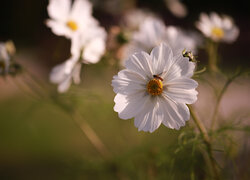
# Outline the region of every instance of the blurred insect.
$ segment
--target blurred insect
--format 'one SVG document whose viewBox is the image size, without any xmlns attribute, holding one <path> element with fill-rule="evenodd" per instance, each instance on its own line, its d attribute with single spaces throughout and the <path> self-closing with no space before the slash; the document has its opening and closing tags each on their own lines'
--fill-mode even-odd
<svg viewBox="0 0 250 180">
<path fill-rule="evenodd" d="M 154 75 L 152 76 L 156 79 L 158 79 L 162 81 L 164 80 L 158 75 Z"/>
<path fill-rule="evenodd" d="M 186 51 L 186 50 L 185 48 L 182 52 L 183 57 L 185 57 L 189 58 L 189 61 L 197 63 L 198 62 L 196 58 L 191 51 Z"/>
</svg>

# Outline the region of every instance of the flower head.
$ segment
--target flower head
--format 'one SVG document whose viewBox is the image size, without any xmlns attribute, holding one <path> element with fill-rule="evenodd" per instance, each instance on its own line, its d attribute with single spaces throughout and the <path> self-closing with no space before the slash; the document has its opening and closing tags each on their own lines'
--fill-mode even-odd
<svg viewBox="0 0 250 180">
<path fill-rule="evenodd" d="M 72 38 L 73 36 L 79 32 L 83 31 L 91 24 L 92 24 L 96 23 L 91 14 L 92 14 L 92 5 L 86 0 L 75 0 L 73 4 L 71 4 L 71 0 L 50 0 L 47 8 L 50 19 L 46 21 L 47 26 L 51 28 L 52 30 L 56 35 L 65 36 L 68 38 Z"/>
<path fill-rule="evenodd" d="M 234 41 L 235 41 L 239 34 L 239 30 L 237 26 L 234 23 L 231 17 L 225 15 L 221 17 L 217 14 L 213 12 L 212 12 L 209 17 L 207 14 L 203 13 L 201 13 L 199 22 L 196 23 L 197 28 L 207 37 L 212 39 L 212 40 L 216 42 L 221 42 L 219 41 L 230 43 Z"/>
<path fill-rule="evenodd" d="M 162 43 L 151 51 L 150 55 L 143 51 L 132 55 L 125 63 L 126 69 L 119 72 L 117 76 L 113 76 L 112 85 L 116 94 L 115 101 L 114 111 L 118 112 L 120 119 L 129 119 L 134 117 L 134 125 L 140 130 L 152 132 L 156 130 L 162 122 L 166 126 L 173 129 L 179 129 L 180 127 L 185 125 L 185 121 L 189 120 L 190 116 L 189 110 L 186 104 L 191 104 L 195 102 L 197 98 L 197 91 L 194 89 L 198 86 L 197 82 L 191 79 L 195 67 L 195 63 L 191 62 L 186 58 L 181 55 L 173 56 L 173 52 L 169 46 L 163 43 Z"/>
<path fill-rule="evenodd" d="M 166 27 L 162 21 L 160 19 L 151 17 L 146 19 L 141 24 L 138 32 L 135 32 L 130 42 L 125 48 L 122 59 L 124 60 L 128 59 L 129 56 L 136 52 L 144 51 L 148 53 L 156 46 L 157 46 L 161 43 L 165 43 L 169 44 L 173 51 L 174 55 L 179 54 L 186 48 L 186 49 L 194 51 L 196 50 L 197 46 L 200 42 L 200 40 L 199 36 L 194 33 L 190 33 L 182 31 L 181 29 L 173 26 L 170 26 Z"/>
<path fill-rule="evenodd" d="M 53 32 L 59 35 L 63 35 L 71 39 L 71 57 L 63 63 L 53 68 L 49 78 L 51 82 L 59 85 L 57 90 L 62 93 L 67 91 L 71 84 L 73 79 L 76 84 L 80 83 L 80 77 L 81 63 L 97 63 L 105 52 L 106 44 L 106 32 L 104 28 L 100 27 L 98 21 L 93 18 L 91 14 L 92 12 L 92 5 L 86 0 L 75 0 L 71 8 L 71 0 L 50 0 L 49 4 L 48 9 L 49 14 L 52 19 L 47 21 L 47 25 L 51 27 Z"/>
</svg>

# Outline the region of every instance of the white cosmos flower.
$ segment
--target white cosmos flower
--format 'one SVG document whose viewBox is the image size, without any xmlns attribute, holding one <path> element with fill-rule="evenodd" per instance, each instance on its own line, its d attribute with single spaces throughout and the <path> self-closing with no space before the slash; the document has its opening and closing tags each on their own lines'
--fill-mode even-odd
<svg viewBox="0 0 250 180">
<path fill-rule="evenodd" d="M 47 21 L 47 25 L 51 27 L 53 32 L 58 35 L 63 35 L 71 39 L 71 58 L 67 60 L 63 63 L 54 67 L 50 75 L 50 81 L 53 83 L 58 84 L 58 91 L 62 93 L 67 91 L 70 86 L 72 81 L 77 84 L 80 83 L 80 77 L 81 63 L 97 63 L 105 52 L 106 44 L 106 32 L 104 28 L 100 27 L 98 21 L 93 18 L 91 14 L 92 12 L 92 5 L 86 0 L 75 0 L 71 7 L 71 0 L 50 0 L 48 10 L 49 16 L 53 19 Z"/>
<path fill-rule="evenodd" d="M 197 87 L 198 83 L 191 78 L 194 72 L 195 64 L 182 56 L 181 55 L 173 56 L 172 49 L 167 45 L 162 43 L 151 51 L 150 55 L 143 51 L 132 55 L 125 63 L 126 69 L 119 72 L 117 76 L 113 76 L 112 85 L 116 94 L 115 99 L 114 98 L 115 104 L 114 109 L 119 115 L 120 119 L 129 119 L 134 117 L 134 124 L 140 130 L 152 132 L 156 130 L 162 123 L 166 126 L 173 129 L 179 129 L 180 127 L 185 125 L 185 121 L 189 120 L 190 116 L 189 110 L 186 104 L 193 104 L 197 99 L 197 91 L 194 89 Z"/>
<path fill-rule="evenodd" d="M 170 26 L 166 27 L 162 21 L 160 19 L 149 17 L 140 25 L 139 30 L 138 32 L 135 32 L 130 42 L 125 46 L 122 57 L 123 61 L 125 60 L 131 55 L 136 52 L 144 51 L 148 53 L 156 46 L 163 42 L 169 44 L 173 51 L 174 55 L 181 54 L 181 52 L 185 49 L 195 52 L 197 47 L 200 42 L 200 37 L 196 34 L 192 32 L 185 32 L 183 31 L 179 28 L 172 26 Z"/>
<path fill-rule="evenodd" d="M 106 37 L 106 33 L 104 29 L 96 25 L 86 29 L 85 33 L 79 33 L 72 38 L 71 53 L 72 54 L 71 58 L 67 60 L 63 63 L 54 67 L 50 75 L 50 81 L 53 83 L 58 84 L 58 91 L 62 93 L 67 91 L 69 88 L 73 80 L 75 84 L 79 84 L 80 83 L 80 79 L 81 63 L 97 63 L 100 59 L 103 54 L 104 54 L 106 45 L 105 44 Z"/>
<path fill-rule="evenodd" d="M 67 91 L 69 88 L 72 82 L 72 79 L 75 84 L 79 84 L 80 82 L 80 78 L 81 64 L 82 63 L 78 62 L 78 57 L 76 57 L 72 56 L 71 58 L 67 60 L 63 63 L 58 65 L 53 68 L 50 74 L 50 81 L 53 83 L 58 84 L 58 92 L 62 93 Z"/>
<path fill-rule="evenodd" d="M 97 22 L 97 24 L 93 24 L 86 28 L 84 32 L 78 33 L 77 35 L 72 38 L 71 50 L 71 54 L 75 56 L 81 57 L 83 62 L 86 63 L 97 63 L 105 52 L 106 46 L 106 38 L 107 34 L 104 28 L 100 27 Z"/>
<path fill-rule="evenodd" d="M 218 42 L 222 41 L 223 42 L 231 43 L 234 41 L 235 41 L 239 34 L 239 30 L 237 26 L 234 23 L 231 17 L 225 15 L 221 17 L 217 14 L 213 12 L 212 12 L 209 17 L 207 14 L 203 13 L 201 13 L 199 22 L 196 23 L 197 28 L 207 37 L 212 39 L 213 41 Z"/>
<path fill-rule="evenodd" d="M 86 0 L 75 0 L 73 4 L 72 5 L 72 0 L 50 0 L 47 8 L 50 19 L 46 21 L 47 26 L 50 27 L 55 34 L 61 36 L 66 36 L 66 37 L 71 39 L 75 34 L 81 31 L 83 31 L 91 24 L 96 23 L 91 14 L 92 14 L 92 5 Z"/>
</svg>

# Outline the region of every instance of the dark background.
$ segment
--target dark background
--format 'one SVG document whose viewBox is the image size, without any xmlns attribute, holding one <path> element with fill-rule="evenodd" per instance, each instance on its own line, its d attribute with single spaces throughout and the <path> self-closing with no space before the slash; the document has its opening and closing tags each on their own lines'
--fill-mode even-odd
<svg viewBox="0 0 250 180">
<path fill-rule="evenodd" d="M 191 0 L 193 1 L 181 1 L 188 7 L 188 15 L 184 18 L 178 18 L 172 15 L 167 9 L 163 0 L 139 0 L 135 1 L 131 0 L 130 1 L 120 0 L 114 1 L 108 0 L 109 1 L 94 0 L 94 15 L 107 30 L 112 25 L 118 24 L 123 12 L 127 9 L 132 7 L 125 4 L 133 4 L 132 6 L 149 9 L 156 13 L 161 15 L 165 21 L 167 25 L 177 25 L 183 28 L 197 30 L 194 25 L 194 22 L 197 21 L 201 12 L 206 12 L 208 13 L 213 11 L 222 14 L 227 14 L 233 17 L 240 30 L 240 35 L 235 43 L 231 44 L 222 44 L 220 48 L 220 52 L 223 57 L 223 63 L 226 67 L 239 66 L 243 66 L 245 67 L 250 65 L 250 55 L 249 51 L 250 33 L 250 7 L 246 1 L 211 0 L 207 1 Z M 49 54 L 53 53 L 53 46 L 57 46 L 58 41 L 64 41 L 69 47 L 69 42 L 63 38 L 54 36 L 48 27 L 46 27 L 44 23 L 48 17 L 46 9 L 48 1 L 44 0 L 21 0 L 10 0 L 6 1 L 2 1 L 0 8 L 0 20 L 1 24 L 0 29 L 0 40 L 3 41 L 10 39 L 14 41 L 18 49 L 25 47 L 28 48 L 36 49 L 39 56 L 46 59 L 43 63 L 50 66 L 52 60 Z M 120 5 L 118 11 L 112 11 L 115 10 L 106 8 L 105 3 L 112 3 Z M 201 57 L 204 55 L 201 52 Z M 56 62 L 52 62 L 54 65 Z"/>
</svg>

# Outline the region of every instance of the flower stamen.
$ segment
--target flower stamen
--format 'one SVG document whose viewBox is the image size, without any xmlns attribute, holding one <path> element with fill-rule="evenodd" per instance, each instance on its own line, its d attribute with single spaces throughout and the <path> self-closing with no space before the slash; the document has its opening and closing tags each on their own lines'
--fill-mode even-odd
<svg viewBox="0 0 250 180">
<path fill-rule="evenodd" d="M 224 34 L 224 33 L 223 29 L 217 27 L 213 27 L 215 28 L 212 28 L 212 35 L 213 35 L 220 39 L 223 38 Z"/>
<path fill-rule="evenodd" d="M 162 78 L 158 77 L 159 76 L 155 77 L 154 75 L 154 79 L 152 79 L 148 82 L 147 87 L 147 89 L 148 93 L 154 96 L 159 95 L 163 92 L 163 87 Z"/>
<path fill-rule="evenodd" d="M 76 22 L 75 21 L 71 21 L 71 20 L 66 23 L 66 24 L 72 31 L 76 31 L 78 28 L 78 26 Z"/>
</svg>

